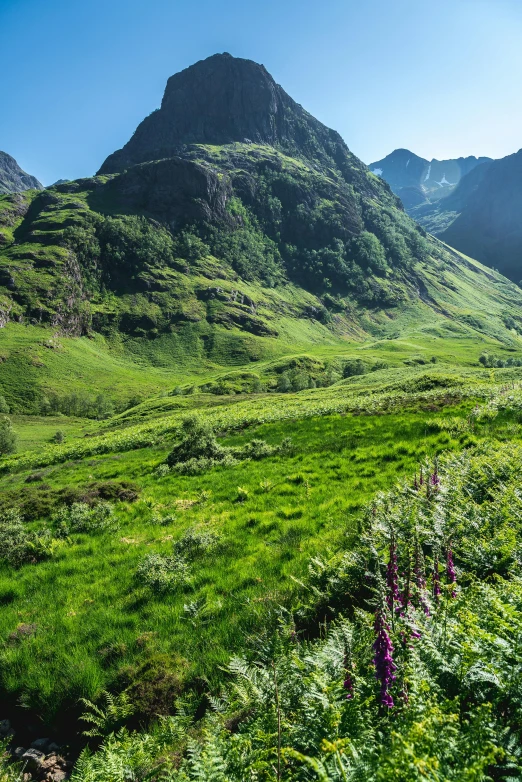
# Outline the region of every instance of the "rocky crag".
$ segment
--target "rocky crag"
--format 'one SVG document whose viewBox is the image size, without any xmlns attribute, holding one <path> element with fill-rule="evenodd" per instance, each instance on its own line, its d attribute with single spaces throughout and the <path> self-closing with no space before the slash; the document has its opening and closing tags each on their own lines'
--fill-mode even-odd
<svg viewBox="0 0 522 782">
<path fill-rule="evenodd" d="M 22 170 L 14 158 L 4 152 L 0 151 L 0 194 L 15 193 L 33 189 L 42 190 L 43 186 L 35 177 L 28 174 Z"/>
</svg>

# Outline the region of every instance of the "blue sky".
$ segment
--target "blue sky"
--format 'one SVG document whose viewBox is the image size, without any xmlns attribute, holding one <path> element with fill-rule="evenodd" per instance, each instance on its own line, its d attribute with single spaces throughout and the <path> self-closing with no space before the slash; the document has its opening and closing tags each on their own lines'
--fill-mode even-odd
<svg viewBox="0 0 522 782">
<path fill-rule="evenodd" d="M 323 122 L 339 131 L 355 154 L 369 164 L 401 146 L 423 156 L 440 158 L 471 154 L 501 157 L 522 148 L 522 102 L 519 94 L 522 81 L 522 2 L 516 0 L 286 0 L 67 0 L 0 0 L 0 48 L 3 74 L 0 122 L 0 149 L 12 154 L 24 168 L 48 185 L 57 179 L 92 175 L 109 153 L 124 145 L 143 117 L 159 106 L 166 81 L 169 75 L 213 53 L 225 51 L 262 62 L 287 92 Z"/>
</svg>

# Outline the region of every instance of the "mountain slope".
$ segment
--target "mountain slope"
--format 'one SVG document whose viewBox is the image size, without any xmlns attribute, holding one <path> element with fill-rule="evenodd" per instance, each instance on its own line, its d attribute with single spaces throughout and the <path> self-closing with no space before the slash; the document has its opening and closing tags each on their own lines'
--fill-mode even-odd
<svg viewBox="0 0 522 782">
<path fill-rule="evenodd" d="M 478 182 L 469 181 L 469 176 L 460 183 L 467 188 L 461 194 L 460 203 L 456 204 L 456 217 L 439 236 L 460 250 L 477 258 L 488 266 L 493 266 L 512 279 L 518 281 L 522 275 L 522 149 L 519 152 L 491 163 Z"/>
<path fill-rule="evenodd" d="M 0 194 L 20 192 L 31 189 L 36 189 L 40 190 L 44 188 L 39 181 L 34 177 L 29 175 L 21 169 L 14 158 L 4 152 L 0 151 Z"/>
<path fill-rule="evenodd" d="M 418 156 L 406 149 L 397 149 L 383 159 L 370 164 L 370 170 L 387 181 L 392 189 L 402 200 L 407 210 L 420 205 L 434 202 L 447 197 L 453 192 L 463 177 L 480 165 L 489 162 L 491 158 L 483 157 L 477 158 L 473 156 L 439 161 L 435 159 L 429 161 Z"/>
<path fill-rule="evenodd" d="M 97 177 L 59 184 L 42 192 L 0 196 L 0 324 L 21 323 L 35 327 L 35 344 L 42 340 L 37 327 L 50 327 L 63 337 L 102 337 L 108 349 L 177 372 L 181 366 L 243 364 L 310 344 L 396 334 L 415 327 L 439 329 L 449 323 L 456 333 L 480 335 L 512 345 L 514 330 L 522 332 L 522 293 L 500 276 L 461 256 L 431 238 L 407 216 L 389 186 L 356 158 L 338 135 L 314 119 L 280 88 L 261 65 L 226 55 L 215 55 L 170 78 L 161 108 L 143 122 L 127 145 L 106 160 Z M 31 394 L 35 404 L 46 388 L 45 372 L 38 374 Z M 11 377 L 21 377 L 15 363 Z"/>
</svg>

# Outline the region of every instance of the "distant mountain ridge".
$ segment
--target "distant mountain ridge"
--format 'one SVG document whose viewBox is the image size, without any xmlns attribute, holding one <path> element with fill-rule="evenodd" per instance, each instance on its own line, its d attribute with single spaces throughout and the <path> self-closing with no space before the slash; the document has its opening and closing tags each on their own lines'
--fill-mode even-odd
<svg viewBox="0 0 522 782">
<path fill-rule="evenodd" d="M 441 239 L 465 253 L 498 270 L 518 283 L 522 277 L 522 149 L 516 153 L 492 162 L 488 166 L 478 168 L 463 178 L 459 186 L 448 200 L 440 203 L 441 216 L 446 217 L 447 226 L 438 233 Z"/>
<path fill-rule="evenodd" d="M 20 192 L 32 189 L 43 190 L 43 185 L 34 177 L 24 172 L 13 157 L 4 152 L 0 151 L 0 194 L 4 194 Z"/>
<path fill-rule="evenodd" d="M 406 149 L 397 149 L 381 160 L 370 164 L 369 168 L 375 174 L 386 180 L 395 194 L 399 196 L 407 210 L 420 205 L 436 201 L 447 196 L 454 191 L 460 180 L 477 166 L 492 161 L 487 157 L 481 157 L 477 158 L 473 156 L 444 160 L 433 159 L 429 161 Z"/>
<path fill-rule="evenodd" d="M 516 282 L 522 280 L 522 150 L 499 160 L 470 157 L 444 161 L 427 161 L 404 149 L 399 149 L 369 167 L 371 171 L 388 182 L 394 193 L 400 197 L 409 215 L 428 231 L 462 252 L 499 271 Z"/>
</svg>

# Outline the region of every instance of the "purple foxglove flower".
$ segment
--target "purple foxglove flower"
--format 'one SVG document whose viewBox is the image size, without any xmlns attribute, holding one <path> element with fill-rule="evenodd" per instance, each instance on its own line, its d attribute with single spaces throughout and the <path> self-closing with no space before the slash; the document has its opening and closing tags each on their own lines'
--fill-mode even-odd
<svg viewBox="0 0 522 782">
<path fill-rule="evenodd" d="M 345 678 L 343 684 L 343 686 L 346 691 L 346 699 L 349 700 L 353 698 L 354 694 L 354 685 L 352 677 L 350 671 L 350 658 L 348 652 L 345 652 L 344 662 L 345 674 Z"/>
<path fill-rule="evenodd" d="M 353 694 L 354 686 L 351 676 L 348 672 L 344 681 L 343 686 L 346 691 L 346 699 L 349 700 L 353 698 Z"/>
<path fill-rule="evenodd" d="M 394 704 L 393 699 L 388 691 L 390 687 L 396 679 L 395 675 L 396 665 L 394 664 L 392 655 L 394 650 L 389 634 L 389 629 L 386 624 L 384 615 L 384 611 L 381 608 L 377 610 L 375 622 L 375 628 L 376 638 L 374 642 L 373 647 L 375 654 L 373 661 L 375 668 L 377 680 L 381 683 L 380 696 L 381 704 L 389 708 L 393 708 Z"/>
</svg>

